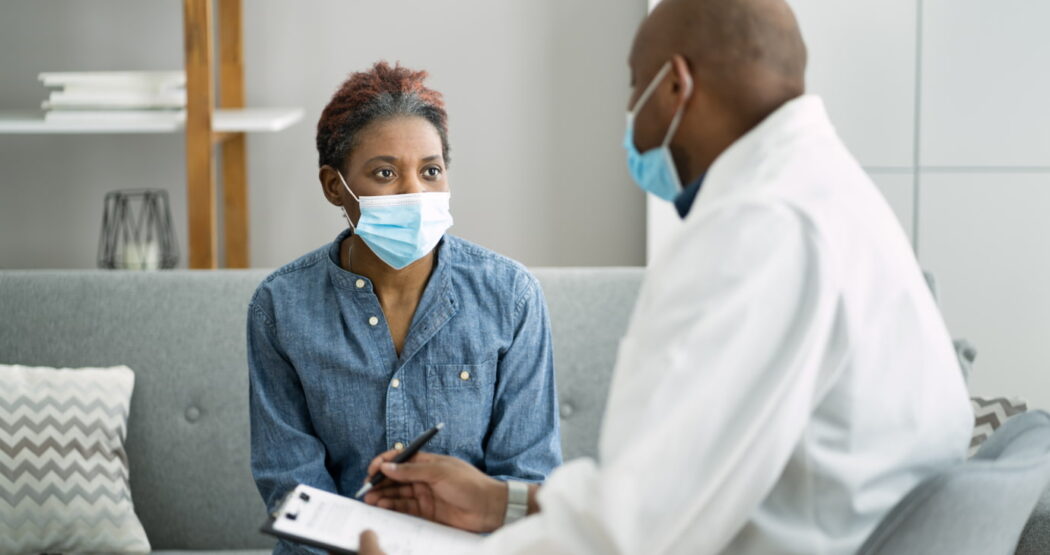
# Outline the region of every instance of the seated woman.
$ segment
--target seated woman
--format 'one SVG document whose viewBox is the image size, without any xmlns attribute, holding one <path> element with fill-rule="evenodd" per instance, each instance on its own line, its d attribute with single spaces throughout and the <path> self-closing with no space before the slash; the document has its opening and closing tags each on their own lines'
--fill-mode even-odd
<svg viewBox="0 0 1050 555">
<path fill-rule="evenodd" d="M 452 223 L 449 207 L 447 117 L 440 94 L 423 86 L 426 74 L 379 62 L 370 71 L 353 74 L 334 95 L 319 119 L 316 138 L 323 195 L 350 224 L 335 241 L 277 270 L 260 285 L 249 305 L 247 349 L 250 375 L 251 465 L 255 481 L 270 511 L 295 484 L 302 483 L 350 496 L 362 485 L 369 461 L 383 451 L 401 448 L 430 427 L 444 422 L 444 428 L 425 449 L 462 458 L 491 476 L 539 483 L 561 462 L 560 444 L 548 314 L 539 283 L 522 265 L 445 232 Z"/>
</svg>

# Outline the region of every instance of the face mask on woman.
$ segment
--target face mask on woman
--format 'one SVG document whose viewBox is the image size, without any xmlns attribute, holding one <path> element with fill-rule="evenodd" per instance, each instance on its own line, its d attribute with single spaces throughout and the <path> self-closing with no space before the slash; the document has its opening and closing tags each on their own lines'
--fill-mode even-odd
<svg viewBox="0 0 1050 555">
<path fill-rule="evenodd" d="M 343 213 L 352 229 L 378 257 L 391 267 L 399 270 L 418 260 L 433 249 L 453 222 L 449 207 L 450 192 L 435 192 L 359 197 L 351 191 L 341 173 L 337 171 L 345 188 L 359 204 L 360 218 L 355 226 L 343 206 Z"/>
</svg>

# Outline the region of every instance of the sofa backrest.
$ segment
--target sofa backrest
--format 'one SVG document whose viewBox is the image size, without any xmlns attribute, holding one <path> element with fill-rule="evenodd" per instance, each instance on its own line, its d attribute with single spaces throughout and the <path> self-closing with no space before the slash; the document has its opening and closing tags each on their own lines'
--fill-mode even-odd
<svg viewBox="0 0 1050 555">
<path fill-rule="evenodd" d="M 127 439 L 133 501 L 154 549 L 238 549 L 270 547 L 273 541 L 257 532 L 266 512 L 250 474 L 245 319 L 247 304 L 258 283 L 269 273 L 263 270 L 110 272 L 102 271 L 0 271 L 0 363 L 66 367 L 129 365 L 136 375 Z M 641 268 L 596 268 L 592 269 L 535 269 L 544 288 L 551 314 L 565 459 L 593 455 L 619 338 L 623 335 L 640 284 Z"/>
</svg>

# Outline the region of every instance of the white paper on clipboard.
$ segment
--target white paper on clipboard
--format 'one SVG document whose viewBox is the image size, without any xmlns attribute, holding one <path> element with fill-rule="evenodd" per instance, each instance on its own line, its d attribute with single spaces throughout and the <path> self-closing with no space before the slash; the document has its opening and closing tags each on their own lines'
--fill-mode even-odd
<svg viewBox="0 0 1050 555">
<path fill-rule="evenodd" d="M 277 531 L 349 550 L 357 550 L 361 532 L 370 528 L 378 534 L 382 549 L 390 555 L 412 555 L 425 553 L 429 555 L 460 555 L 470 551 L 481 543 L 481 536 L 411 516 L 371 506 L 359 501 L 304 485 L 298 485 L 280 508 L 272 527 Z"/>
</svg>

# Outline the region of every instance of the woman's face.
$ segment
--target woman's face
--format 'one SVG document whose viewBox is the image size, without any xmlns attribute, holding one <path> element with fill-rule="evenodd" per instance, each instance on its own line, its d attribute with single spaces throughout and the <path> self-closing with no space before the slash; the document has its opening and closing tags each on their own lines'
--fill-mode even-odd
<svg viewBox="0 0 1050 555">
<path fill-rule="evenodd" d="M 440 136 L 432 124 L 422 117 L 399 117 L 373 123 L 363 129 L 358 135 L 358 143 L 348 157 L 342 170 L 348 186 L 357 197 L 449 191 Z M 358 204 L 342 185 L 342 181 L 337 181 L 339 196 L 352 221 L 357 221 L 360 215 Z"/>
</svg>

